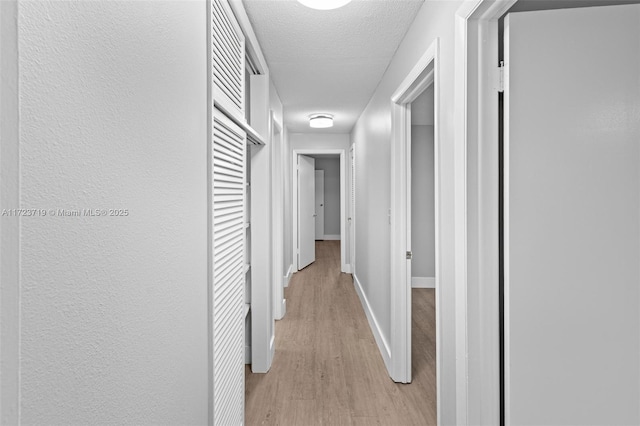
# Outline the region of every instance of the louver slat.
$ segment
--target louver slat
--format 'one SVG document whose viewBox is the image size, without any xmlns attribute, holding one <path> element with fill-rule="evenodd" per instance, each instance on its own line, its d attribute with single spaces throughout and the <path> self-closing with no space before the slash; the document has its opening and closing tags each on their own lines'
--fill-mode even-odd
<svg viewBox="0 0 640 426">
<path fill-rule="evenodd" d="M 213 425 L 241 425 L 244 421 L 244 330 L 245 323 L 244 310 L 244 267 L 245 233 L 244 224 L 246 135 L 240 128 L 216 108 L 213 115 L 213 135 L 211 152 L 211 202 L 212 228 L 211 249 L 213 258 L 211 271 L 213 284 L 212 295 L 212 321 Z"/>
<path fill-rule="evenodd" d="M 226 0 L 212 0 L 211 12 L 213 20 L 211 33 L 213 60 L 213 76 L 214 102 L 222 105 L 223 109 L 232 111 L 239 117 L 244 117 L 244 60 L 245 56 L 244 37 Z"/>
</svg>

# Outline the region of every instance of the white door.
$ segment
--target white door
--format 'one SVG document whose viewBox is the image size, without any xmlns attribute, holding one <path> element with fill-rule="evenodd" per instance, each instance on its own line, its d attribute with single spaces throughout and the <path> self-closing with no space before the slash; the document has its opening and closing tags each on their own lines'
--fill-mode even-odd
<svg viewBox="0 0 640 426">
<path fill-rule="evenodd" d="M 633 5 L 512 13 L 505 20 L 505 129 L 504 168 L 505 376 L 506 424 L 552 424 L 557 425 L 640 424 L 640 83 L 640 5 Z"/>
<path fill-rule="evenodd" d="M 315 170 L 315 240 L 324 240 L 324 170 Z"/>
<path fill-rule="evenodd" d="M 299 155 L 298 160 L 298 251 L 298 271 L 315 261 L 315 160 L 309 156 Z"/>
<path fill-rule="evenodd" d="M 214 108 L 213 119 L 213 133 L 210 164 L 211 182 L 210 207 L 211 233 L 210 238 L 212 286 L 210 290 L 212 313 L 210 331 L 214 350 L 210 361 L 213 381 L 213 420 L 215 424 L 240 424 L 243 418 L 245 343 L 244 335 L 245 317 L 244 313 L 245 299 L 245 171 L 246 137 L 245 132 L 218 110 Z"/>
</svg>

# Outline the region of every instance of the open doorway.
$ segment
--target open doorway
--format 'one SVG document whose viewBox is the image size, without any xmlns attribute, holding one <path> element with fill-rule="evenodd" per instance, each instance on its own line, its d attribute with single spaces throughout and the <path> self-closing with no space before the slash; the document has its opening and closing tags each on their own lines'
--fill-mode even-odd
<svg viewBox="0 0 640 426">
<path fill-rule="evenodd" d="M 391 243 L 391 350 L 390 375 L 395 382 L 408 383 L 412 382 L 412 348 L 418 352 L 425 352 L 422 348 L 413 348 L 412 324 L 413 286 L 432 287 L 432 308 L 425 302 L 417 312 L 426 315 L 421 324 L 429 323 L 427 311 L 431 310 L 432 320 L 431 354 L 435 369 L 431 371 L 431 381 L 435 388 L 435 405 L 439 404 L 439 387 L 440 347 L 439 343 L 442 312 L 439 308 L 439 279 L 440 223 L 438 211 L 440 193 L 439 183 L 438 62 L 438 39 L 436 39 L 419 60 L 392 96 L 393 126 L 392 170 Z M 436 406 L 437 418 L 442 411 Z M 416 189 L 412 188 L 415 179 Z M 415 113 L 419 114 L 412 120 Z"/>
<path fill-rule="evenodd" d="M 340 213 L 341 209 L 340 188 L 340 182 L 341 178 L 340 169 L 340 156 L 336 154 L 314 154 L 316 155 L 309 155 L 315 159 L 315 176 L 316 180 L 315 184 L 315 206 L 316 232 L 315 237 L 316 241 L 341 240 L 340 229 Z"/>
<path fill-rule="evenodd" d="M 292 184 L 292 230 L 293 235 L 292 242 L 294 248 L 292 261 L 294 271 L 298 271 L 315 260 L 315 253 L 308 253 L 315 245 L 315 240 L 340 240 L 341 272 L 350 272 L 346 260 L 346 249 L 348 242 L 346 208 L 347 183 L 346 178 L 346 153 L 344 149 L 306 149 L 293 151 Z M 323 225 L 322 236 L 316 233 L 316 221 L 317 217 L 315 173 L 320 170 L 324 172 L 323 205 Z"/>
<path fill-rule="evenodd" d="M 410 216 L 409 227 L 412 258 L 411 263 L 411 310 L 412 314 L 411 333 L 411 349 L 412 381 L 425 387 L 424 394 L 430 396 L 426 401 L 436 411 L 436 385 L 434 373 L 436 369 L 436 330 L 435 284 L 436 280 L 435 255 L 435 200 L 434 139 L 435 135 L 434 120 L 434 88 L 432 84 L 411 103 L 410 164 Z"/>
</svg>

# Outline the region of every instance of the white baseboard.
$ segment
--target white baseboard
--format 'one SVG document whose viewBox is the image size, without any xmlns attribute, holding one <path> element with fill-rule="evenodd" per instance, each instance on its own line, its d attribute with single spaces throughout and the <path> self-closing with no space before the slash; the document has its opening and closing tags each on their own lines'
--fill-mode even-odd
<svg viewBox="0 0 640 426">
<path fill-rule="evenodd" d="M 283 284 L 285 288 L 289 286 L 289 283 L 292 277 L 293 273 L 293 265 L 290 265 L 287 271 L 287 273 L 284 277 L 283 280 Z"/>
<path fill-rule="evenodd" d="M 273 362 L 274 357 L 275 353 L 275 333 L 271 338 L 269 347 L 270 349 L 270 357 L 269 368 L 270 368 Z"/>
<path fill-rule="evenodd" d="M 245 345 L 244 357 L 245 359 L 245 364 L 251 364 L 251 346 Z"/>
<path fill-rule="evenodd" d="M 281 311 L 281 317 L 278 319 L 280 320 L 285 317 L 286 313 L 286 299 L 283 298 L 282 300 Z"/>
<path fill-rule="evenodd" d="M 341 239 L 340 235 L 326 235 L 325 233 L 324 238 L 324 240 L 341 240 Z"/>
<path fill-rule="evenodd" d="M 389 345 L 384 336 L 376 318 L 371 308 L 367 298 L 357 277 L 358 276 L 353 275 L 354 285 L 368 320 L 371 329 L 387 370 L 391 376 L 391 357 Z"/>
<path fill-rule="evenodd" d="M 344 270 L 345 274 L 346 273 L 352 274 L 353 273 L 352 268 L 350 264 L 346 264 Z"/>
<path fill-rule="evenodd" d="M 411 281 L 412 285 L 412 288 L 431 288 L 435 289 L 436 286 L 435 277 L 412 277 Z"/>
</svg>

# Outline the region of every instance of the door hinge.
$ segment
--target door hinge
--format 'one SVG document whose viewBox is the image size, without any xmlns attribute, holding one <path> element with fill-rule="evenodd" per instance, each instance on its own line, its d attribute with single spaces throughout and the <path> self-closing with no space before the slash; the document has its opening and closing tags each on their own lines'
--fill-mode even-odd
<svg viewBox="0 0 640 426">
<path fill-rule="evenodd" d="M 412 258 L 412 251 L 407 251 L 406 254 L 406 258 L 407 260 L 411 260 Z"/>
<path fill-rule="evenodd" d="M 504 91 L 504 84 L 505 86 L 504 77 L 504 72 L 505 70 L 504 61 L 500 61 L 500 65 L 498 68 L 498 81 L 497 88 L 498 92 L 503 93 Z"/>
</svg>

